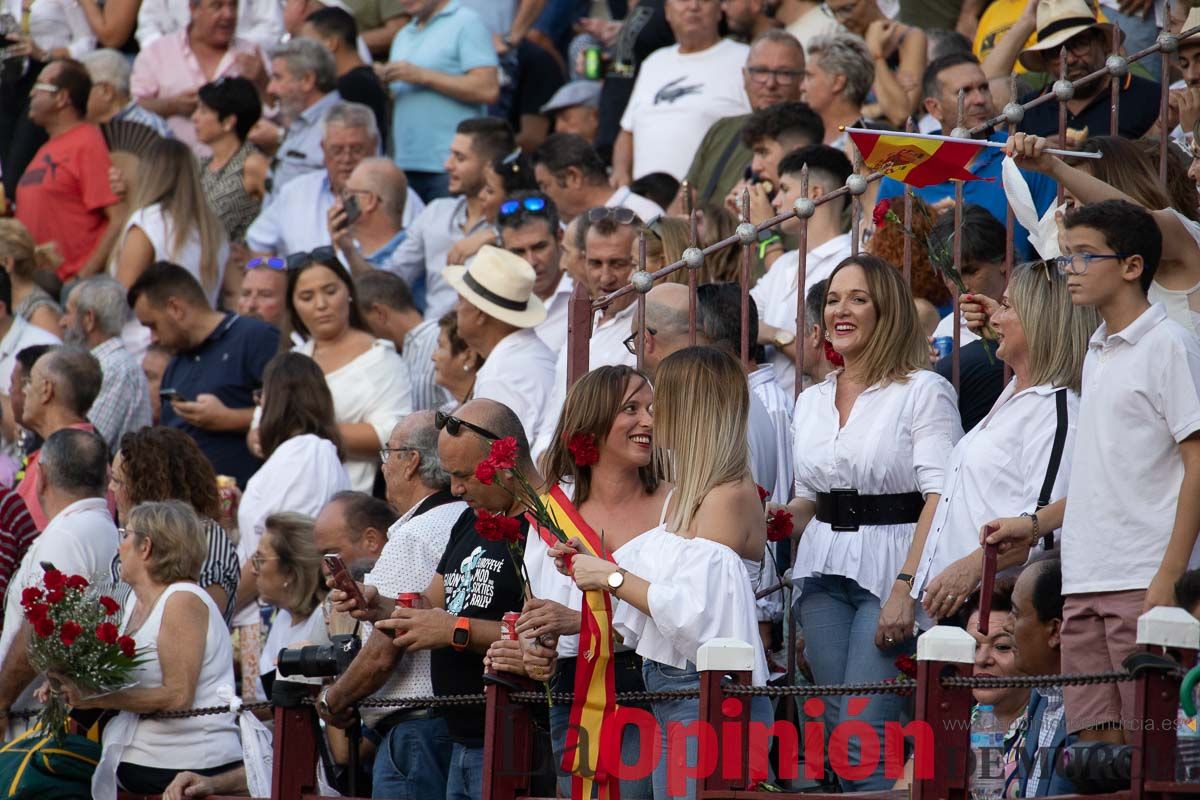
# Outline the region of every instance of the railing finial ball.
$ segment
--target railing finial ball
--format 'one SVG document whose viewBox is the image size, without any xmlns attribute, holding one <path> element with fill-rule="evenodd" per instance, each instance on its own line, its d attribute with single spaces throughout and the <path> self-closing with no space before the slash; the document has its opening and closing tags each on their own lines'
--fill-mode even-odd
<svg viewBox="0 0 1200 800">
<path fill-rule="evenodd" d="M 652 289 L 654 281 L 652 275 L 648 272 L 644 270 L 637 270 L 631 274 L 630 281 L 634 290 L 642 294 L 646 294 Z"/>
<path fill-rule="evenodd" d="M 1112 76 L 1119 77 L 1124 77 L 1128 72 L 1128 60 L 1122 56 L 1116 54 L 1112 54 L 1107 57 L 1105 64 L 1105 68 Z"/>
<path fill-rule="evenodd" d="M 798 219 L 806 219 L 810 218 L 815 214 L 816 206 L 815 202 L 811 199 L 807 197 L 802 197 L 793 202 L 793 210 Z"/>
<path fill-rule="evenodd" d="M 1179 42 L 1179 37 L 1175 34 L 1164 32 L 1157 37 L 1157 43 L 1162 53 L 1173 53 L 1178 50 Z"/>
<path fill-rule="evenodd" d="M 752 245 L 757 243 L 758 239 L 758 231 L 755 225 L 749 222 L 741 222 L 736 229 L 736 234 L 739 240 L 742 245 Z"/>
<path fill-rule="evenodd" d="M 1064 79 L 1059 79 L 1053 83 L 1053 91 L 1057 99 L 1064 102 L 1070 100 L 1074 97 L 1075 91 L 1074 85 L 1071 81 Z"/>
<path fill-rule="evenodd" d="M 1004 106 L 1002 114 L 1007 122 L 1015 125 L 1020 123 L 1023 119 L 1025 111 L 1024 106 L 1016 102 L 1010 102 Z"/>
<path fill-rule="evenodd" d="M 964 127 L 959 126 L 952 129 L 950 136 L 957 138 L 970 139 L 972 135 L 970 130 Z"/>
<path fill-rule="evenodd" d="M 851 195 L 859 196 L 865 193 L 868 187 L 868 180 L 863 176 L 856 173 L 850 175 L 847 179 L 845 185 Z"/>
<path fill-rule="evenodd" d="M 699 269 L 704 264 L 704 256 L 702 250 L 697 247 L 687 247 L 682 254 L 682 260 L 689 269 Z"/>
</svg>

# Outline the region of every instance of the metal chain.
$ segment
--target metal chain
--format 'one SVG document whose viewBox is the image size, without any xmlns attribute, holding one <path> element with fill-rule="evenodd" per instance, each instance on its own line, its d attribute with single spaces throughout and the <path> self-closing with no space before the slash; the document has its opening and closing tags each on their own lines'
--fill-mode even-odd
<svg viewBox="0 0 1200 800">
<path fill-rule="evenodd" d="M 1057 674 L 1026 676 L 998 677 L 944 677 L 941 682 L 944 687 L 997 689 L 1002 688 L 1032 688 L 1048 686 L 1075 686 L 1105 684 L 1132 681 L 1135 677 L 1133 673 L 1124 670 L 1095 673 L 1067 675 Z"/>
<path fill-rule="evenodd" d="M 424 708 L 453 707 L 486 704 L 486 698 L 484 694 L 474 694 L 472 695 L 453 695 L 437 697 L 428 696 L 424 697 L 398 698 L 368 698 L 361 700 L 355 706 L 359 708 Z"/>
<path fill-rule="evenodd" d="M 146 718 L 161 719 L 173 719 L 232 713 L 229 705 L 214 706 L 175 711 L 163 711 L 145 715 Z M 269 701 L 246 703 L 241 706 L 242 711 L 272 710 L 275 706 Z"/>
<path fill-rule="evenodd" d="M 779 697 L 812 696 L 816 697 L 829 696 L 851 696 L 871 694 L 893 694 L 904 695 L 911 694 L 916 687 L 916 681 L 898 680 L 893 682 L 879 682 L 841 685 L 771 686 L 748 686 L 740 685 L 724 687 L 724 694 L 729 695 L 741 695 Z"/>
</svg>

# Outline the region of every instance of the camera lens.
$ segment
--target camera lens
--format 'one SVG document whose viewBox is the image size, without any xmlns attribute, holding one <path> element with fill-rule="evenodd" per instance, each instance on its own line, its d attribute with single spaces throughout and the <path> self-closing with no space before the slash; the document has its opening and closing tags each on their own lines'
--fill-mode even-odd
<svg viewBox="0 0 1200 800">
<path fill-rule="evenodd" d="M 281 676 L 300 675 L 306 677 L 331 677 L 339 675 L 339 662 L 333 646 L 310 645 L 297 649 L 283 649 L 279 651 L 276 667 Z"/>
</svg>

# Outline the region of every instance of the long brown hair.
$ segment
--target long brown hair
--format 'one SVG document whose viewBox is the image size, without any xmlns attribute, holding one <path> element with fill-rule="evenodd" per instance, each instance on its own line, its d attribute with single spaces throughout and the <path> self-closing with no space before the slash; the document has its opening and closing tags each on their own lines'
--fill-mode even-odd
<svg viewBox="0 0 1200 800">
<path fill-rule="evenodd" d="M 618 414 L 627 398 L 650 381 L 645 374 L 629 366 L 599 366 L 576 382 L 569 391 L 551 443 L 541 460 L 541 470 L 547 486 L 552 487 L 565 480 L 573 482 L 573 502 L 578 505 L 586 501 L 590 494 L 591 467 L 577 466 L 568 449 L 569 439 L 577 434 L 591 435 L 599 446 L 607 437 Z M 637 470 L 645 493 L 651 494 L 658 488 L 657 474 L 652 464 Z"/>
<path fill-rule="evenodd" d="M 314 434 L 333 443 L 337 449 L 339 459 L 344 460 L 345 454 L 335 415 L 332 397 L 324 374 L 316 363 L 306 355 L 294 352 L 282 352 L 273 357 L 264 370 L 262 418 L 259 425 L 260 441 L 264 456 L 268 458 L 282 444 L 293 437 L 305 434 Z"/>
<path fill-rule="evenodd" d="M 1099 136 L 1087 138 L 1082 147 L 1083 151 L 1101 153 L 1103 157 L 1098 159 L 1067 159 L 1070 163 L 1127 195 L 1136 203 L 1150 210 L 1161 210 L 1173 206 L 1166 187 L 1158 182 L 1157 162 L 1133 142 L 1119 137 Z M 1193 209 L 1189 217 L 1196 213 L 1192 202 Z"/>
<path fill-rule="evenodd" d="M 127 433 L 122 437 L 118 450 L 123 460 L 125 488 L 132 506 L 154 501 L 180 500 L 189 504 L 200 516 L 215 519 L 219 514 L 219 498 L 215 471 L 207 458 L 192 438 L 181 430 L 163 426 L 154 426 Z"/>
</svg>

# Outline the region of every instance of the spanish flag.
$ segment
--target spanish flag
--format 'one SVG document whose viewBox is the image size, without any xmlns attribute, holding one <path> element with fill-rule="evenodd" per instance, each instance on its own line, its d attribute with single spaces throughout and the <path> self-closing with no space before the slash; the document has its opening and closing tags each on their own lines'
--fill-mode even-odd
<svg viewBox="0 0 1200 800">
<path fill-rule="evenodd" d="M 601 752 L 605 726 L 611 724 L 616 710 L 613 658 L 614 646 L 611 597 L 607 592 L 594 590 L 584 592 L 573 702 L 570 713 L 562 767 L 572 774 L 571 797 L 575 800 L 591 800 L 594 783 L 597 787 L 599 800 L 620 800 L 619 783 L 615 770 L 606 764 Z M 583 519 L 566 495 L 556 486 L 540 500 L 570 541 L 580 540 L 589 554 L 611 560 L 597 534 Z M 551 547 L 558 541 L 552 532 L 539 528 L 539 534 Z M 582 730 L 587 732 L 582 738 L 578 733 Z"/>
<path fill-rule="evenodd" d="M 968 171 L 969 164 L 988 144 L 984 141 L 916 134 L 888 133 L 849 128 L 846 131 L 860 152 L 864 163 L 873 170 L 881 172 L 895 180 L 916 188 L 920 188 L 953 180 L 971 181 L 982 179 Z"/>
</svg>

